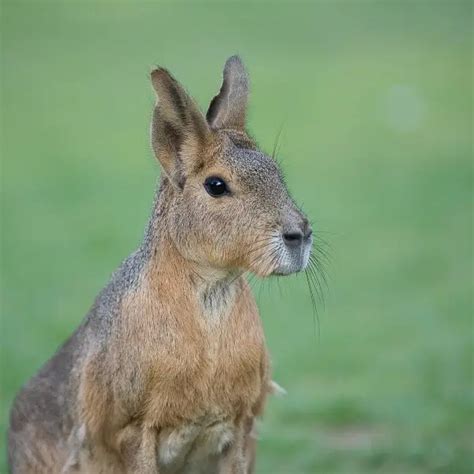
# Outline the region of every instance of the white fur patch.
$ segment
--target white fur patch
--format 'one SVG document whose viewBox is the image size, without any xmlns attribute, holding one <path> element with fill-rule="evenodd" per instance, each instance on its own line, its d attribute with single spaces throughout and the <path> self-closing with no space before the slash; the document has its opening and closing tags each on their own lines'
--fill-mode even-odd
<svg viewBox="0 0 474 474">
<path fill-rule="evenodd" d="M 186 456 L 190 449 L 192 444 L 198 436 L 200 430 L 199 426 L 193 424 L 189 424 L 176 429 L 163 431 L 160 435 L 159 445 L 158 450 L 160 463 L 167 465 L 171 464 Z"/>
<path fill-rule="evenodd" d="M 235 283 L 236 277 L 233 275 L 227 275 L 225 278 L 207 282 L 200 287 L 200 296 L 203 313 L 206 319 L 210 323 L 216 323 L 223 320 L 229 312 L 235 295 Z"/>
<path fill-rule="evenodd" d="M 174 429 L 163 431 L 160 435 L 158 450 L 160 464 L 164 466 L 178 466 L 186 462 L 186 457 L 198 457 L 202 459 L 209 456 L 221 454 L 232 442 L 234 438 L 234 432 L 232 424 L 228 422 L 219 422 L 215 424 L 206 426 L 195 424 L 190 424 Z"/>
<path fill-rule="evenodd" d="M 312 239 L 302 245 L 300 249 L 290 249 L 283 243 L 281 235 L 279 234 L 272 238 L 271 253 L 277 256 L 277 258 L 274 257 L 273 267 L 270 271 L 285 275 L 305 270 L 308 264 L 312 246 Z"/>
</svg>

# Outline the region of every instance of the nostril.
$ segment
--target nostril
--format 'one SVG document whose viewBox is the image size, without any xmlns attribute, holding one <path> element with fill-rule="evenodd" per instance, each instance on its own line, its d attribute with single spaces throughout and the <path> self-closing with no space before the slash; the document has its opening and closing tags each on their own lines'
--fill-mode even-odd
<svg viewBox="0 0 474 474">
<path fill-rule="evenodd" d="M 303 218 L 302 227 L 303 235 L 305 240 L 306 240 L 310 238 L 312 234 L 312 230 L 309 222 L 307 218 Z"/>
<path fill-rule="evenodd" d="M 295 232 L 287 232 L 283 234 L 283 239 L 286 244 L 290 246 L 295 246 L 300 245 L 303 239 L 303 235 L 302 232 L 297 231 Z"/>
</svg>

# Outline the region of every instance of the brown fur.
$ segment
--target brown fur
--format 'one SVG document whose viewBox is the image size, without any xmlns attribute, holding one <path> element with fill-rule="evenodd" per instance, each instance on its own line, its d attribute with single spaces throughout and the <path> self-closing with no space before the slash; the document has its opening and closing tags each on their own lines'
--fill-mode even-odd
<svg viewBox="0 0 474 474">
<path fill-rule="evenodd" d="M 18 395 L 12 409 L 9 436 L 9 462 L 13 473 L 223 473 L 242 474 L 253 471 L 255 452 L 254 421 L 262 412 L 267 393 L 271 388 L 269 361 L 257 308 L 243 273 L 250 270 L 262 276 L 295 272 L 306 266 L 310 233 L 308 223 L 288 195 L 275 162 L 259 151 L 244 129 L 248 78 L 238 57 L 227 61 L 222 89 L 212 103 L 206 120 L 190 97 L 165 69 L 156 69 L 151 79 L 159 98 L 152 121 L 152 146 L 164 170 L 144 243 L 117 270 L 80 327 Z M 211 198 L 202 185 L 208 175 L 225 179 L 232 191 L 230 196 Z M 281 241 L 281 232 L 300 231 L 306 243 L 292 250 Z"/>
</svg>

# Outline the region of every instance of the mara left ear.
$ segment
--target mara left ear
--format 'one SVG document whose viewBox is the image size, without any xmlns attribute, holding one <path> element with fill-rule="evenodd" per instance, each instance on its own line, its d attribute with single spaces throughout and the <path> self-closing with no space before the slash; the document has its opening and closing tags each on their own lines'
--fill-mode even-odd
<svg viewBox="0 0 474 474">
<path fill-rule="evenodd" d="M 245 129 L 246 115 L 249 92 L 249 78 L 242 61 L 239 57 L 235 55 L 229 58 L 226 62 L 223 73 L 223 82 L 220 91 L 212 100 L 206 115 L 207 121 L 212 129 L 232 129 L 244 131 Z"/>
<path fill-rule="evenodd" d="M 153 150 L 165 173 L 175 188 L 182 189 L 186 179 L 186 171 L 197 164 L 192 162 L 199 159 L 199 151 L 205 146 L 211 133 L 205 118 L 193 100 L 165 68 L 157 68 L 151 72 L 151 81 L 158 98 L 154 111 L 151 126 L 151 140 Z"/>
</svg>

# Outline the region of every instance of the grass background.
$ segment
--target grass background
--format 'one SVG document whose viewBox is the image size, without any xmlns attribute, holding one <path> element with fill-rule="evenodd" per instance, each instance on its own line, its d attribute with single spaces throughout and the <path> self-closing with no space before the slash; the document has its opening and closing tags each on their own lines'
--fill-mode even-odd
<svg viewBox="0 0 474 474">
<path fill-rule="evenodd" d="M 330 283 L 325 308 L 319 307 L 319 338 L 304 277 L 295 277 L 257 285 L 256 292 L 273 358 L 274 378 L 288 390 L 287 397 L 271 399 L 262 425 L 257 473 L 462 473 L 473 472 L 472 335 L 472 207 L 472 4 L 468 1 L 357 1 L 216 3 L 100 2 L 1 2 L 2 221 L 1 432 L 5 433 L 9 407 L 14 394 L 75 328 L 117 264 L 138 245 L 149 213 L 158 169 L 148 146 L 148 124 L 154 99 L 147 76 L 153 64 L 166 65 L 205 107 L 220 85 L 222 66 L 227 56 L 239 52 L 250 70 L 252 86 L 249 128 L 269 152 L 282 125 L 279 154 L 290 188 L 331 245 Z M 0 470 L 6 472 L 3 447 Z"/>
</svg>

